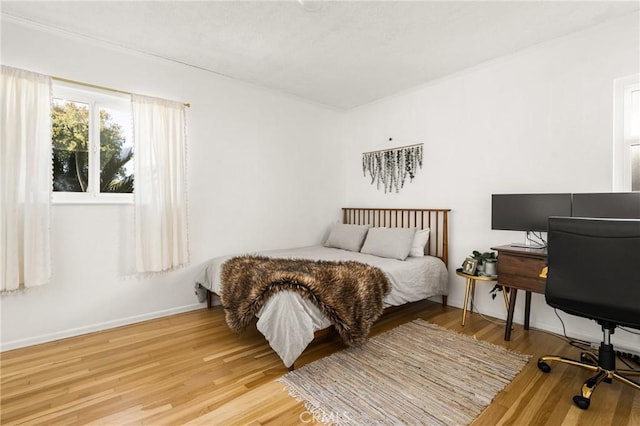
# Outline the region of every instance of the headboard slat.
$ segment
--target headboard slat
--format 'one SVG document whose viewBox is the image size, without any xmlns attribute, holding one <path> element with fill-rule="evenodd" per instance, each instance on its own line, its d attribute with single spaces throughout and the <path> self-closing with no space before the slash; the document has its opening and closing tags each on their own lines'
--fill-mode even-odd
<svg viewBox="0 0 640 426">
<path fill-rule="evenodd" d="M 427 248 L 427 254 L 438 257 L 448 266 L 448 216 L 451 209 L 409 209 L 373 208 L 343 208 L 343 223 L 347 224 L 370 225 L 374 227 L 412 227 L 423 229 L 428 227 L 431 231 L 429 241 Z M 419 224 L 417 218 L 419 213 L 421 219 Z M 410 217 L 413 215 L 413 223 Z"/>
</svg>

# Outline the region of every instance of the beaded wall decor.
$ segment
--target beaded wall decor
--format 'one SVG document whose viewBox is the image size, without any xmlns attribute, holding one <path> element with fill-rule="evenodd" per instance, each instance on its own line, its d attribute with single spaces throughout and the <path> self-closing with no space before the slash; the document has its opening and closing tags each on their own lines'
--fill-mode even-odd
<svg viewBox="0 0 640 426">
<path fill-rule="evenodd" d="M 411 182 L 416 174 L 418 167 L 422 169 L 423 151 L 423 143 L 381 150 L 362 153 L 363 174 L 366 178 L 368 172 L 371 178 L 371 184 L 376 184 L 377 189 L 384 188 L 385 193 L 390 192 L 394 188 L 396 193 L 403 187 L 407 176 L 409 176 Z"/>
</svg>

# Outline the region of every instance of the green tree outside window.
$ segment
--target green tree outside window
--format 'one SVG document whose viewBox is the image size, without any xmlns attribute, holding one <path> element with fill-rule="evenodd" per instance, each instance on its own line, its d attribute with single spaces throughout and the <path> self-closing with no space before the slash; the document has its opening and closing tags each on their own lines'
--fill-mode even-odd
<svg viewBox="0 0 640 426">
<path fill-rule="evenodd" d="M 52 111 L 53 173 L 53 190 L 65 192 L 86 192 L 89 184 L 89 106 L 84 103 L 54 99 Z M 100 129 L 100 193 L 133 193 L 134 175 L 131 169 L 132 163 L 133 151 L 131 147 L 126 146 L 126 139 L 121 125 L 116 122 L 106 109 L 99 109 Z"/>
</svg>

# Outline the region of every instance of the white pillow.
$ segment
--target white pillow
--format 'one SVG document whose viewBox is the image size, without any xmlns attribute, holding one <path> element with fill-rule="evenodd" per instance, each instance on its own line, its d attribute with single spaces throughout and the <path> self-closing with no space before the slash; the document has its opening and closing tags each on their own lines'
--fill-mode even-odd
<svg viewBox="0 0 640 426">
<path fill-rule="evenodd" d="M 370 227 L 369 225 L 356 225 L 335 223 L 332 227 L 330 234 L 323 246 L 358 252 L 361 248 L 366 235 Z"/>
<path fill-rule="evenodd" d="M 411 249 L 408 256 L 415 257 L 424 257 L 425 253 L 425 249 L 429 239 L 430 231 L 429 227 L 424 229 L 416 231 Z"/>
<path fill-rule="evenodd" d="M 368 232 L 363 246 L 359 252 L 389 258 L 394 258 L 400 260 L 405 260 L 410 252 L 416 230 L 411 228 L 371 228 Z"/>
</svg>

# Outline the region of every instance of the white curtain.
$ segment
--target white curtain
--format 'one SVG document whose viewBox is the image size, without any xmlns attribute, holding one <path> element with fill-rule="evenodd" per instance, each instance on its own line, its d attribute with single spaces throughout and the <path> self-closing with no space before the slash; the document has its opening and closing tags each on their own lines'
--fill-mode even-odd
<svg viewBox="0 0 640 426">
<path fill-rule="evenodd" d="M 20 289 L 41 285 L 48 282 L 51 274 L 50 233 L 50 210 L 52 183 L 51 100 L 51 81 L 50 77 L 2 65 L 0 93 L 0 202 L 0 293 L 10 293 Z"/>
<path fill-rule="evenodd" d="M 132 95 L 132 110 L 134 133 L 135 187 L 134 191 L 135 213 L 136 272 L 143 273 L 167 271 L 185 265 L 189 260 L 187 226 L 186 159 L 185 106 L 180 103 L 137 95 Z"/>
</svg>

